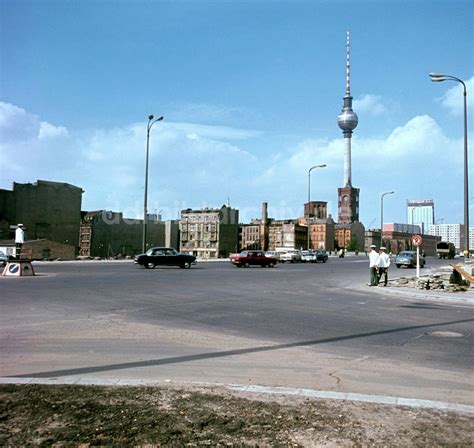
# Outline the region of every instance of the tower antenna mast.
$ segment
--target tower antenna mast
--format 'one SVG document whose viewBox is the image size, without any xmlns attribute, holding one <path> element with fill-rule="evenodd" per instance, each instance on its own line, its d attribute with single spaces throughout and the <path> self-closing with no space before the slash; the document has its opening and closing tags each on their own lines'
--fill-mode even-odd
<svg viewBox="0 0 474 448">
<path fill-rule="evenodd" d="M 350 33 L 351 32 L 347 31 L 346 40 L 346 96 L 350 96 Z"/>
</svg>

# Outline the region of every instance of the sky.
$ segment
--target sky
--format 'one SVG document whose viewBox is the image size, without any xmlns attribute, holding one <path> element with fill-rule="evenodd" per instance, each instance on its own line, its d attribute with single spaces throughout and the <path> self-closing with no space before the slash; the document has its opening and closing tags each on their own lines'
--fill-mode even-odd
<svg viewBox="0 0 474 448">
<path fill-rule="evenodd" d="M 291 219 L 303 215 L 303 204 L 308 200 L 308 171 L 313 165 L 328 164 L 311 172 L 311 200 L 328 201 L 328 210 L 337 220 L 337 188 L 343 186 L 343 134 L 336 124 L 345 93 L 346 31 L 351 35 L 351 92 L 359 123 L 352 137 L 352 185 L 360 189 L 360 219 L 367 228 L 380 227 L 381 195 L 391 190 L 396 193 L 384 197 L 384 222 L 407 223 L 406 200 L 434 199 L 437 223 L 463 223 L 463 102 L 461 85 L 455 82 L 432 83 L 429 72 L 447 73 L 467 82 L 470 162 L 473 166 L 474 62 L 474 2 L 467 0 L 381 0 L 377 1 L 315 0 L 187 0 L 0 0 L 0 188 L 12 190 L 14 182 L 24 183 L 45 180 L 70 183 L 83 189 L 82 210 L 113 210 L 129 218 L 143 217 L 147 122 L 149 114 L 165 117 L 150 129 L 148 213 L 160 213 L 164 219 L 176 219 L 185 208 L 219 208 L 225 204 L 239 209 L 241 223 L 261 216 L 261 202 L 268 201 L 270 218 Z M 473 170 L 470 170 L 470 215 L 474 210 Z"/>
</svg>

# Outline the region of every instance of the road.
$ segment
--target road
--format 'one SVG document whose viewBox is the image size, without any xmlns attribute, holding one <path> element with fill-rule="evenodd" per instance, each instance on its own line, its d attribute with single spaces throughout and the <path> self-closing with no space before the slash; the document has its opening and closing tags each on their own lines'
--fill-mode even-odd
<svg viewBox="0 0 474 448">
<path fill-rule="evenodd" d="M 35 263 L 37 276 L 28 278 L 0 278 L 1 318 L 0 376 L 18 376 L 52 378 L 114 378 L 168 380 L 183 382 L 254 384 L 385 395 L 473 404 L 472 356 L 474 315 L 472 306 L 405 298 L 373 291 L 365 285 L 368 279 L 367 261 L 363 256 L 343 259 L 331 258 L 327 264 L 281 264 L 274 268 L 236 268 L 225 262 L 200 263 L 188 270 L 173 268 L 142 269 L 129 262 L 75 262 Z M 436 259 L 429 259 L 428 266 L 440 264 Z M 393 269 L 392 275 L 399 275 L 402 270 Z"/>
</svg>

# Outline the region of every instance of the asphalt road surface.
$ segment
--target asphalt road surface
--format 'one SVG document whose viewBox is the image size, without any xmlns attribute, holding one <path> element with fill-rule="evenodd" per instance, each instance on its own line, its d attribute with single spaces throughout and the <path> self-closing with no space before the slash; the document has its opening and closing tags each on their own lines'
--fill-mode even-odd
<svg viewBox="0 0 474 448">
<path fill-rule="evenodd" d="M 34 264 L 37 276 L 20 278 L 0 277 L 1 331 L 0 376 L 55 378 L 114 378 L 296 387 L 345 392 L 385 395 L 473 404 L 473 306 L 413 299 L 377 292 L 366 286 L 369 276 L 367 259 L 363 256 L 342 259 L 332 258 L 325 264 L 281 264 L 274 268 L 237 268 L 226 262 L 199 263 L 190 269 L 169 268 L 143 269 L 130 262 L 59 262 Z M 414 271 L 393 269 L 391 275 L 414 275 Z M 427 268 L 442 262 L 429 258 Z"/>
</svg>

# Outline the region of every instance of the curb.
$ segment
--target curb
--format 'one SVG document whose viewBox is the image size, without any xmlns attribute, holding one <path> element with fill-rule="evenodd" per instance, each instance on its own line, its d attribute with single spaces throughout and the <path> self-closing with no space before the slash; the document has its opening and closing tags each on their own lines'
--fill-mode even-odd
<svg viewBox="0 0 474 448">
<path fill-rule="evenodd" d="M 437 301 L 453 303 L 464 305 L 474 305 L 474 296 L 471 292 L 467 293 L 471 296 L 467 297 L 449 295 L 445 293 L 434 294 L 421 290 L 413 290 L 413 288 L 404 288 L 407 290 L 402 290 L 402 287 L 373 287 L 371 288 L 359 287 L 358 291 L 369 291 L 378 294 L 390 294 L 394 296 L 401 296 L 419 299 L 424 299 L 430 301 Z M 461 292 L 458 294 L 467 294 L 462 292 Z"/>
<path fill-rule="evenodd" d="M 413 399 L 389 396 L 338 392 L 299 388 L 277 387 L 271 387 L 263 386 L 196 382 L 186 383 L 176 383 L 174 384 L 192 385 L 200 387 L 222 387 L 231 391 L 252 394 L 262 394 L 294 396 L 323 399 L 348 401 L 426 409 L 433 409 L 442 411 L 474 414 L 474 405 L 469 405 L 431 400 Z M 49 379 L 16 377 L 0 377 L 0 385 L 60 385 L 97 386 L 160 386 L 173 384 L 172 380 L 146 380 L 118 379 L 70 378 L 66 379 L 54 378 Z"/>
<path fill-rule="evenodd" d="M 391 286 L 383 287 L 369 287 L 360 286 L 356 288 L 360 291 L 369 291 L 378 294 L 391 294 L 395 296 L 401 296 L 419 299 L 441 301 L 465 305 L 474 305 L 474 290 L 465 292 L 460 292 L 455 296 L 451 293 L 434 293 L 428 290 L 419 290 L 412 288 L 395 287 Z"/>
</svg>

